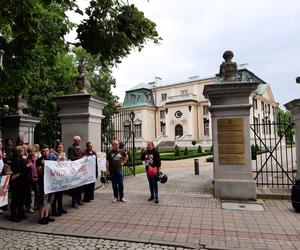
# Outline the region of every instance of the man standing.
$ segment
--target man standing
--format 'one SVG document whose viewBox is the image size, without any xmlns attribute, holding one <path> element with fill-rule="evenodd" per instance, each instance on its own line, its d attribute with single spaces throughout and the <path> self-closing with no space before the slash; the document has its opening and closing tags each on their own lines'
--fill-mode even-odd
<svg viewBox="0 0 300 250">
<path fill-rule="evenodd" d="M 113 202 L 114 203 L 118 201 L 125 202 L 127 201 L 124 199 L 124 189 L 123 180 L 122 165 L 128 160 L 128 156 L 125 151 L 121 150 L 119 147 L 119 143 L 117 140 L 113 140 L 112 145 L 112 149 L 107 155 L 107 173 L 109 173 L 111 178 L 112 185 L 114 197 Z"/>
<path fill-rule="evenodd" d="M 77 135 L 73 137 L 73 144 L 72 146 L 68 148 L 68 159 L 72 161 L 74 161 L 82 158 L 83 156 L 80 145 L 81 144 L 81 140 L 80 136 Z M 72 190 L 72 207 L 74 208 L 78 208 L 78 205 L 83 205 L 83 203 L 81 201 L 81 195 L 82 191 L 81 187 L 77 187 Z"/>
<path fill-rule="evenodd" d="M 54 194 L 53 193 L 45 195 L 44 190 L 44 172 L 45 160 L 57 160 L 57 158 L 52 158 L 54 157 L 50 156 L 49 147 L 45 145 L 42 148 L 41 152 L 42 156 L 36 160 L 36 166 L 38 170 L 38 198 L 39 214 L 39 218 L 38 223 L 41 224 L 47 224 L 50 222 L 52 222 L 56 220 L 52 218 L 49 215 L 51 204 L 52 203 L 54 198 Z"/>
</svg>

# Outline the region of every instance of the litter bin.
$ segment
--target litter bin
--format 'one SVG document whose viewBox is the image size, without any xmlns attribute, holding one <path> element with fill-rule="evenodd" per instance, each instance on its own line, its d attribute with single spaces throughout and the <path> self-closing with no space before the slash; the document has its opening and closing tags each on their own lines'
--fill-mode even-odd
<svg viewBox="0 0 300 250">
<path fill-rule="evenodd" d="M 194 167 L 195 175 L 199 175 L 199 159 L 194 159 Z"/>
<path fill-rule="evenodd" d="M 297 211 L 295 212 L 300 212 L 300 178 L 296 179 L 294 184 L 292 188 L 292 193 L 291 197 L 292 203 L 293 208 Z"/>
</svg>

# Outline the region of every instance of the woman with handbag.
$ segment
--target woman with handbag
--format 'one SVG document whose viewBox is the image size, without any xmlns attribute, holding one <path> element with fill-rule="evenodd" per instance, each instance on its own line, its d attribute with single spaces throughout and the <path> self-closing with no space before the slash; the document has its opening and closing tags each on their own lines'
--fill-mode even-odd
<svg viewBox="0 0 300 250">
<path fill-rule="evenodd" d="M 158 175 L 160 172 L 161 162 L 159 153 L 154 147 L 154 145 L 152 141 L 148 141 L 147 144 L 147 150 L 143 151 L 141 156 L 141 160 L 145 162 L 146 171 L 149 184 L 150 193 L 151 195 L 149 199 L 147 200 L 150 201 L 155 200 L 155 203 L 159 204 L 158 191 Z"/>
</svg>

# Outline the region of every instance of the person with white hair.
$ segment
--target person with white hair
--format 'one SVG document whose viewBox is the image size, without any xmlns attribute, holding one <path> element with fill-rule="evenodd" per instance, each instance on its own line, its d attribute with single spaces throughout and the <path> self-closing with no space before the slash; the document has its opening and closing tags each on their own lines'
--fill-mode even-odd
<svg viewBox="0 0 300 250">
<path fill-rule="evenodd" d="M 68 159 L 72 161 L 74 161 L 82 158 L 83 157 L 83 153 L 81 150 L 80 143 L 81 145 L 81 140 L 80 136 L 76 135 L 73 138 L 73 144 L 68 149 Z M 77 187 L 72 190 L 72 207 L 74 208 L 78 208 L 78 205 L 83 205 L 82 201 L 81 203 L 82 198 L 81 197 L 82 189 L 81 187 Z"/>
</svg>

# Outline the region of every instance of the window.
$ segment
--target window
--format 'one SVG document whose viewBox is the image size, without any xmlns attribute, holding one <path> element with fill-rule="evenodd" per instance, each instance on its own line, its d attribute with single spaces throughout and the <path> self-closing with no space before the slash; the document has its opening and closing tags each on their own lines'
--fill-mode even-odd
<svg viewBox="0 0 300 250">
<path fill-rule="evenodd" d="M 272 112 L 274 118 L 275 116 L 275 109 L 272 105 Z"/>
<path fill-rule="evenodd" d="M 267 105 L 267 111 L 269 115 L 271 110 L 270 108 L 270 104 Z"/>
<path fill-rule="evenodd" d="M 261 110 L 264 111 L 265 109 L 264 102 L 261 102 Z"/>
<path fill-rule="evenodd" d="M 124 125 L 124 137 L 126 138 L 130 137 L 131 127 L 131 125 Z"/>
<path fill-rule="evenodd" d="M 208 106 L 203 106 L 203 115 L 207 115 L 208 113 Z"/>
<path fill-rule="evenodd" d="M 165 135 L 166 126 L 165 123 L 162 122 L 160 123 L 161 127 L 161 134 L 164 135 Z"/>
<path fill-rule="evenodd" d="M 253 106 L 256 111 L 257 109 L 257 99 L 253 99 Z"/>
<path fill-rule="evenodd" d="M 259 131 L 259 124 L 258 126 L 259 121 L 258 118 L 254 117 L 254 129 L 257 134 Z"/>
<path fill-rule="evenodd" d="M 188 90 L 181 90 L 181 95 L 187 95 L 188 94 Z"/>
<path fill-rule="evenodd" d="M 164 101 L 167 99 L 167 94 L 165 93 L 163 94 L 161 94 L 161 100 Z"/>
<path fill-rule="evenodd" d="M 205 136 L 209 136 L 209 120 L 205 118 L 203 120 L 204 130 L 204 134 Z"/>
<path fill-rule="evenodd" d="M 160 113 L 160 119 L 165 119 L 165 110 L 161 110 Z"/>
<path fill-rule="evenodd" d="M 142 137 L 142 125 L 141 124 L 137 124 L 133 127 L 135 128 L 135 134 L 136 138 L 138 138 Z"/>
</svg>

